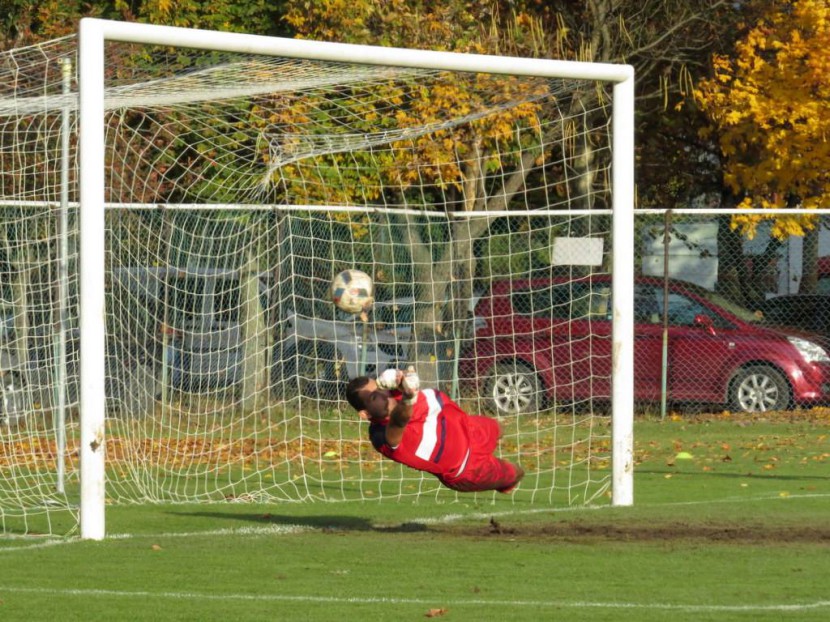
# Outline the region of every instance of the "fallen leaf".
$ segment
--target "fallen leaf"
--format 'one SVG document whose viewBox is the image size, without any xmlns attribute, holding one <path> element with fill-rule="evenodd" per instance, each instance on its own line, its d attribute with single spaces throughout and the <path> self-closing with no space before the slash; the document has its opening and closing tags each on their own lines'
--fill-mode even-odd
<svg viewBox="0 0 830 622">
<path fill-rule="evenodd" d="M 428 610 L 424 617 L 430 618 L 442 616 L 448 612 L 448 609 L 444 608 L 433 608 Z"/>
</svg>

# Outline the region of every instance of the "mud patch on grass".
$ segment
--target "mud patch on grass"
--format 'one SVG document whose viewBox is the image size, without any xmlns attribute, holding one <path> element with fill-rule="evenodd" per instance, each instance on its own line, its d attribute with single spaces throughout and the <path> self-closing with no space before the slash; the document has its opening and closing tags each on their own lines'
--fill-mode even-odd
<svg viewBox="0 0 830 622">
<path fill-rule="evenodd" d="M 587 542 L 600 541 L 637 542 L 694 541 L 743 544 L 773 544 L 806 543 L 830 545 L 830 527 L 816 526 L 783 527 L 760 525 L 709 525 L 678 523 L 665 523 L 653 525 L 626 525 L 595 523 L 559 522 L 543 525 L 513 524 L 491 518 L 487 525 L 471 528 L 458 527 L 450 530 L 459 535 L 465 535 L 493 538 L 528 539 L 543 541 Z"/>
</svg>

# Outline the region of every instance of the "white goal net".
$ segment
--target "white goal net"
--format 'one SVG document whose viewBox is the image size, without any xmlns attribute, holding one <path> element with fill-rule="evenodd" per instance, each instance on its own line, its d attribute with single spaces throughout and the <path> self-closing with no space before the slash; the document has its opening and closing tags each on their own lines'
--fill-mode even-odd
<svg viewBox="0 0 830 622">
<path fill-rule="evenodd" d="M 492 59 L 492 72 L 462 56 L 388 50 L 389 64 L 379 64 L 379 49 L 344 46 L 355 58 L 301 42 L 179 30 L 91 21 L 99 30 L 116 29 L 103 46 L 103 89 L 95 93 L 95 54 L 79 55 L 77 37 L 0 54 L 0 240 L 2 404 L 0 435 L 0 517 L 5 533 L 72 533 L 84 503 L 108 503 L 171 502 L 455 499 L 435 479 L 380 459 L 343 395 L 346 381 L 355 376 L 414 364 L 424 385 L 441 387 L 469 412 L 499 417 L 505 432 L 498 451 L 528 471 L 512 502 L 562 505 L 610 500 L 615 460 L 630 460 L 631 435 L 610 416 L 619 390 L 612 373 L 612 309 L 615 274 L 631 275 L 627 259 L 613 261 L 617 184 L 630 197 L 630 166 L 615 163 L 615 149 L 631 147 L 616 120 L 614 82 L 563 63 L 523 65 L 520 59 Z M 376 280 L 376 303 L 366 324 L 335 309 L 328 296 L 331 277 L 346 267 L 365 270 Z M 105 317 L 95 316 L 97 300 L 104 300 Z M 106 425 L 95 419 L 99 403 Z"/>
</svg>

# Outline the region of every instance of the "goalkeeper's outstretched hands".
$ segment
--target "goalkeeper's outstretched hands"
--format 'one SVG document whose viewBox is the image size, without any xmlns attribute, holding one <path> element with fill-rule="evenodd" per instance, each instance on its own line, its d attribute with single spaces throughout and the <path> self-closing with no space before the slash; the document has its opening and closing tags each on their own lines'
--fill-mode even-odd
<svg viewBox="0 0 830 622">
<path fill-rule="evenodd" d="M 379 387 L 384 389 L 401 391 L 404 403 L 413 404 L 417 399 L 420 386 L 420 381 L 418 376 L 413 367 L 410 366 L 406 371 L 395 369 L 388 369 L 381 373 L 376 382 Z"/>
</svg>

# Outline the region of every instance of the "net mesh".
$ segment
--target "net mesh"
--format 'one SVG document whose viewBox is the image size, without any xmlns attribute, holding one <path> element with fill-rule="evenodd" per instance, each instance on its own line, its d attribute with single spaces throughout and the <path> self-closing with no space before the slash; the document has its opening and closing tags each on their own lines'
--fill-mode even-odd
<svg viewBox="0 0 830 622">
<path fill-rule="evenodd" d="M 610 432 L 603 404 L 610 396 L 610 331 L 575 321 L 608 313 L 610 244 L 610 89 L 592 82 L 383 67 L 108 43 L 106 78 L 106 288 L 107 494 L 110 502 L 274 501 L 456 498 L 433 478 L 380 459 L 342 393 L 349 377 L 413 364 L 426 385 L 442 388 L 468 410 L 498 416 L 504 429 L 499 455 L 522 464 L 527 472 L 516 502 L 587 503 L 606 496 L 609 486 Z M 76 39 L 71 38 L 0 54 L 0 243 L 4 371 L 0 511 L 8 531 L 57 532 L 74 530 L 78 484 L 78 202 Z M 367 323 L 338 311 L 329 301 L 330 278 L 344 268 L 360 268 L 375 277 L 377 302 Z M 556 239 L 600 240 L 592 259 L 555 259 Z M 556 343 L 536 338 L 559 324 Z"/>
</svg>

